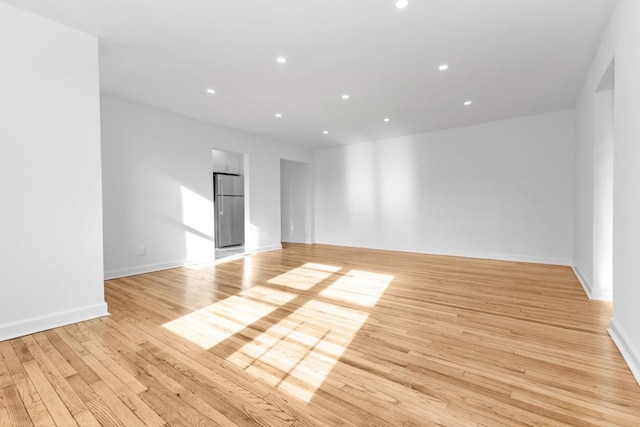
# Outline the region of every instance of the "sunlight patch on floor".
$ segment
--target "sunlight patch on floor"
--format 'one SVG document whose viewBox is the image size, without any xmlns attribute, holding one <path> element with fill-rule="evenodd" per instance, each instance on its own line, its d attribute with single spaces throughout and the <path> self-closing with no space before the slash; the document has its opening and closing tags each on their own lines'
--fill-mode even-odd
<svg viewBox="0 0 640 427">
<path fill-rule="evenodd" d="M 311 263 L 307 263 L 271 279 L 267 285 L 257 285 L 225 299 L 166 323 L 162 326 L 207 350 L 243 331 L 244 337 L 254 337 L 226 358 L 260 380 L 309 403 L 320 386 L 327 381 L 338 388 L 342 386 L 338 377 L 328 378 L 335 365 L 369 317 L 369 308 L 374 307 L 395 276 L 358 270 L 352 270 L 334 280 L 330 277 L 341 271 L 340 267 Z M 244 273 L 251 276 L 252 264 L 245 261 Z M 286 304 L 286 309 L 273 313 Z M 329 278 L 334 282 L 324 284 Z M 230 341 L 231 346 L 239 343 Z"/>
<path fill-rule="evenodd" d="M 329 292 L 321 291 L 321 298 L 309 300 L 287 316 L 232 354 L 227 359 L 262 381 L 306 402 L 310 402 L 319 387 L 326 381 L 337 387 L 343 386 L 338 380 L 329 378 L 330 373 L 353 339 L 369 317 L 369 313 L 365 310 L 343 307 L 340 302 L 358 298 L 360 306 L 371 307 L 375 304 L 391 282 L 394 276 L 358 271 L 351 271 L 326 289 L 335 288 Z M 325 300 L 335 296 L 337 304 Z M 358 288 L 351 291 L 350 286 Z"/>
<path fill-rule="evenodd" d="M 253 256 L 246 256 L 243 260 L 243 272 L 242 279 L 243 289 L 247 289 L 252 285 L 253 271 Z"/>
<path fill-rule="evenodd" d="M 373 307 L 376 303 L 394 276 L 355 270 L 351 270 L 337 281 L 320 293 L 321 296 L 332 299 L 368 307 Z"/>
<path fill-rule="evenodd" d="M 296 298 L 297 294 L 261 286 L 255 286 L 240 293 L 171 321 L 164 324 L 163 327 L 205 349 L 209 349 L 219 343 L 277 309 L 279 307 Z"/>
<path fill-rule="evenodd" d="M 326 279 L 341 269 L 340 267 L 326 265 L 313 263 L 307 263 L 300 267 L 293 269 L 274 278 L 269 280 L 268 283 L 288 287 L 299 290 L 308 290 L 317 284 Z"/>
</svg>

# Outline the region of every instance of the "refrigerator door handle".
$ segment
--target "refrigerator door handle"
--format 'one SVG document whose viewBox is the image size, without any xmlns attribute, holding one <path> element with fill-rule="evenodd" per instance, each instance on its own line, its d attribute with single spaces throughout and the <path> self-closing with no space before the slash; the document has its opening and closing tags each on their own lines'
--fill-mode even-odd
<svg viewBox="0 0 640 427">
<path fill-rule="evenodd" d="M 220 195 L 224 195 L 223 186 L 223 182 L 222 177 L 218 176 L 219 184 Z M 223 215 L 224 213 L 224 197 L 219 197 L 220 201 L 220 215 Z"/>
</svg>

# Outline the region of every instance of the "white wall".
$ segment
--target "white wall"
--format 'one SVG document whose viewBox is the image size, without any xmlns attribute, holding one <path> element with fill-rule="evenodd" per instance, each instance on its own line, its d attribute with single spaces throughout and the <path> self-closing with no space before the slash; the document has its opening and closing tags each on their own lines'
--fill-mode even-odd
<svg viewBox="0 0 640 427">
<path fill-rule="evenodd" d="M 593 199 L 595 173 L 593 156 L 595 141 L 594 118 L 594 99 L 598 86 L 610 63 L 615 58 L 614 122 L 613 269 L 613 302 L 614 314 L 611 324 L 610 333 L 624 356 L 636 378 L 640 383 L 640 279 L 638 257 L 640 253 L 640 157 L 640 83 L 638 77 L 640 73 L 640 25 L 640 3 L 636 0 L 619 0 L 611 20 L 608 30 L 594 59 L 577 104 L 577 157 L 579 161 L 575 193 L 584 200 Z M 587 292 L 591 289 L 593 277 L 594 241 L 581 237 L 589 233 L 593 225 L 593 204 L 584 203 L 577 206 L 575 228 L 575 254 L 574 267 L 580 272 Z"/>
<path fill-rule="evenodd" d="M 613 264 L 614 286 L 614 315 L 612 325 L 619 338 L 624 338 L 625 353 L 637 380 L 640 382 L 640 304 L 640 271 L 639 266 L 640 246 L 640 74 L 640 4 L 637 0 L 620 0 L 616 11 L 619 20 L 615 56 L 615 90 L 614 113 L 615 117 L 614 156 L 614 257 Z"/>
<path fill-rule="evenodd" d="M 283 242 L 306 243 L 312 243 L 313 239 L 312 224 L 313 190 L 311 170 L 311 165 L 307 163 L 303 163 L 286 160 L 281 160 L 281 229 Z"/>
<path fill-rule="evenodd" d="M 571 262 L 574 129 L 574 113 L 569 110 L 496 122 L 475 126 L 323 150 L 315 153 L 316 217 L 316 240 L 320 243 L 467 256 L 567 264 Z"/>
<path fill-rule="evenodd" d="M 248 163 L 243 171 L 248 184 L 248 198 L 245 208 L 249 227 L 245 245 L 248 252 L 262 251 L 280 248 L 281 236 L 280 223 L 280 158 L 309 162 L 311 157 L 309 151 L 222 128 L 164 111 L 103 96 L 102 101 L 102 115 L 105 271 L 106 277 L 116 277 L 177 266 L 192 262 L 210 261 L 214 259 L 212 188 L 212 148 L 248 154 Z M 139 247 L 146 247 L 146 256 L 139 255 Z"/>
<path fill-rule="evenodd" d="M 98 40 L 94 37 L 0 3 L 0 193 L 2 197 L 0 247 L 2 282 L 0 286 L 0 340 L 14 337 L 107 314 L 103 288 L 99 98 L 98 65 Z"/>
</svg>

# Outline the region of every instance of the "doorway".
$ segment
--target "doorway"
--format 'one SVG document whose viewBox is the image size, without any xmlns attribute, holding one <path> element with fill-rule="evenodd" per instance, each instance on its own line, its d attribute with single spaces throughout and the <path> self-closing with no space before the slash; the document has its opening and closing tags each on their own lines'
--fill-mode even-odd
<svg viewBox="0 0 640 427">
<path fill-rule="evenodd" d="M 281 196 L 281 241 L 284 243 L 311 243 L 313 239 L 312 232 L 312 191 L 311 168 L 310 164 L 281 159 L 281 172 L 280 176 Z"/>
<path fill-rule="evenodd" d="M 248 195 L 245 170 L 246 154 L 218 149 L 212 149 L 212 155 L 213 165 L 212 169 L 213 195 L 215 242 L 215 260 L 243 256 L 245 252 L 246 220 Z"/>
<path fill-rule="evenodd" d="M 593 157 L 594 161 L 593 226 L 593 286 L 590 297 L 597 300 L 613 301 L 613 226 L 614 204 L 614 86 L 614 62 L 612 61 L 604 75 L 594 95 L 594 150 Z"/>
</svg>

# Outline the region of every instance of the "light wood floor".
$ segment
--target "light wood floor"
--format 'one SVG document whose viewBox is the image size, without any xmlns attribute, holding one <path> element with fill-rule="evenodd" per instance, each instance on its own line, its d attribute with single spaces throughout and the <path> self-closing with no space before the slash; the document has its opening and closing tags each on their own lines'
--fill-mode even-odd
<svg viewBox="0 0 640 427">
<path fill-rule="evenodd" d="M 589 302 L 569 268 L 563 267 L 386 252 L 315 245 L 289 245 L 283 250 L 214 265 L 169 270 L 105 282 L 111 316 L 0 343 L 0 425 L 86 426 L 236 425 L 293 426 L 324 425 L 399 426 L 604 425 L 640 426 L 640 390 L 606 331 L 612 310 L 608 303 Z"/>
</svg>

